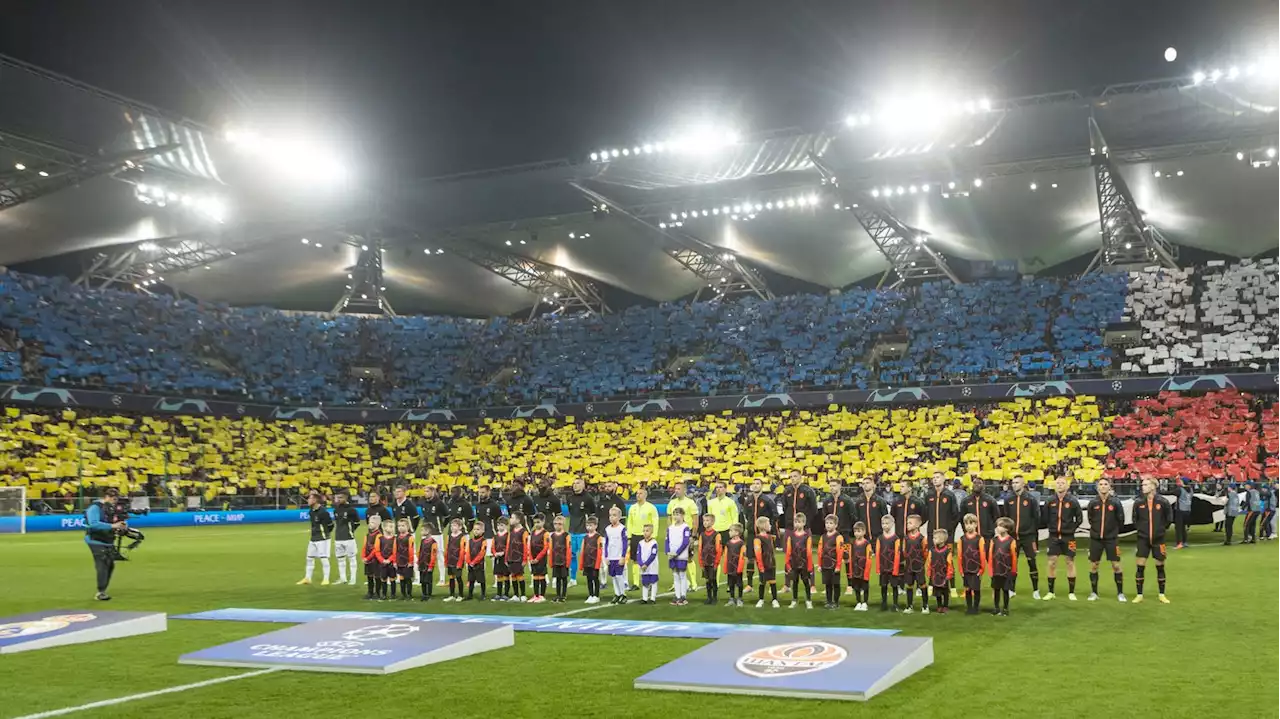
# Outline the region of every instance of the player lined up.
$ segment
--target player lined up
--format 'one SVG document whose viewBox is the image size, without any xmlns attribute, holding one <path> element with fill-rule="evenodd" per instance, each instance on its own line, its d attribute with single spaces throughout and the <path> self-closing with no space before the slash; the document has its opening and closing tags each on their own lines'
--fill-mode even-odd
<svg viewBox="0 0 1280 719">
<path fill-rule="evenodd" d="M 1015 495 L 1008 516 L 993 519 L 991 513 L 969 512 L 962 517 L 963 533 L 954 542 L 945 528 L 923 533 L 924 517 L 913 513 L 901 518 L 906 530 L 900 537 L 892 512 L 879 516 L 879 535 L 870 536 L 865 521 L 853 522 L 850 539 L 840 530 L 838 515 L 826 515 L 822 534 L 813 540 L 803 514 L 795 514 L 791 529 L 776 538 L 770 517 L 757 516 L 749 539 L 742 524 L 732 523 L 724 533 L 716 530 L 717 516 L 706 513 L 696 534 L 686 521 L 684 509 L 675 507 L 660 546 L 652 523 L 644 523 L 637 542 L 624 523 L 621 508 L 612 506 L 603 532 L 594 516 L 586 518 L 582 548 L 576 554 L 563 517 L 555 516 L 549 533 L 541 516 L 534 516 L 527 531 L 523 512 L 495 519 L 492 537 L 486 538 L 486 525 L 478 520 L 467 535 L 462 519 L 452 519 L 442 547 L 430 522 L 416 547 L 410 520 L 371 517 L 361 556 L 366 564 L 367 599 L 410 598 L 417 578 L 423 601 L 431 599 L 438 562 L 443 560 L 450 601 L 462 601 L 489 598 L 485 563 L 492 556 L 494 601 L 566 602 L 570 566 L 579 563 L 586 579 L 588 604 L 600 603 L 602 572 L 607 572 L 615 605 L 628 602 L 627 570 L 633 561 L 640 577 L 641 603 L 656 604 L 660 557 L 665 554 L 674 579 L 673 605 L 686 605 L 692 582 L 688 572 L 696 564 L 706 587 L 705 605 L 718 604 L 722 576 L 728 588 L 727 606 L 744 606 L 745 576 L 753 566 L 758 584 L 756 607 L 778 606 L 777 553 L 781 549 L 784 577 L 794 595 L 789 607 L 812 606 L 812 591 L 820 570 L 828 610 L 840 607 L 842 571 L 855 598 L 854 611 L 869 610 L 871 575 L 878 575 L 882 611 L 915 612 L 918 593 L 921 613 L 948 612 L 957 579 L 962 580 L 967 614 L 979 613 L 982 601 L 981 576 L 990 576 L 994 614 L 1007 614 L 1017 584 L 1019 554 L 1025 555 L 1036 599 L 1054 600 L 1058 556 L 1067 564 L 1068 598 L 1075 601 L 1075 533 L 1086 515 L 1090 526 L 1090 601 L 1098 600 L 1099 566 L 1103 556 L 1111 563 L 1118 601 L 1126 602 L 1117 539 L 1125 517 L 1107 479 L 1098 482 L 1098 494 L 1082 513 L 1064 478 L 1044 507 L 1049 527 L 1048 592 L 1041 598 L 1038 589 L 1038 536 L 1023 529 L 1030 520 L 1032 500 Z M 1132 512 L 1137 535 L 1136 600 L 1142 602 L 1147 561 L 1154 560 L 1160 601 L 1167 604 L 1164 535 L 1173 515 L 1169 501 L 1156 493 L 1156 482 L 1147 479 Z M 312 543 L 324 542 L 335 527 L 312 496 Z M 305 582 L 309 580 L 315 556 L 310 550 Z M 355 524 L 341 513 L 342 523 L 349 534 Z M 327 584 L 329 564 L 320 556 Z"/>
</svg>

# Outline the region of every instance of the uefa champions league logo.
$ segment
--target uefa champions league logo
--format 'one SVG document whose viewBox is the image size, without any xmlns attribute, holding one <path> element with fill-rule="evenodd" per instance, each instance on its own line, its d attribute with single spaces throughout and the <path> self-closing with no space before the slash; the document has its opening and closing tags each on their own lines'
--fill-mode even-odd
<svg viewBox="0 0 1280 719">
<path fill-rule="evenodd" d="M 385 625 L 375 625 L 347 631 L 342 635 L 343 639 L 354 642 L 366 642 L 387 639 L 394 639 L 409 635 L 420 630 L 418 626 L 407 624 L 387 624 Z"/>
</svg>

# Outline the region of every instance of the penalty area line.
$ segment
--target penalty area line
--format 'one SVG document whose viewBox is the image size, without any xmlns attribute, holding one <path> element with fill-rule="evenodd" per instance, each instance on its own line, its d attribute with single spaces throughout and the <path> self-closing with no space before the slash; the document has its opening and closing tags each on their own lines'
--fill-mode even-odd
<svg viewBox="0 0 1280 719">
<path fill-rule="evenodd" d="M 80 705 L 30 714 L 21 716 L 13 719 L 44 719 L 48 717 L 56 717 L 87 710 L 96 709 L 188 690 L 201 688 L 226 682 L 255 677 L 280 671 L 281 668 L 276 667 L 242 673 L 131 695 L 98 701 Z"/>
</svg>

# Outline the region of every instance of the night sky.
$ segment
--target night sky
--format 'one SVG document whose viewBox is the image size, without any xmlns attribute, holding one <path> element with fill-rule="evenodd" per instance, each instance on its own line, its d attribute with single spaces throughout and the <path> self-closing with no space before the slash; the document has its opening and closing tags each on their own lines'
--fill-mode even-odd
<svg viewBox="0 0 1280 719">
<path fill-rule="evenodd" d="M 233 121 L 288 117 L 324 127 L 356 146 L 378 171 L 418 177 L 563 157 L 581 159 L 596 147 L 662 137 L 665 128 L 701 118 L 721 118 L 745 132 L 826 123 L 903 87 L 925 84 L 1003 97 L 1190 73 L 1193 68 L 1246 59 L 1276 45 L 1277 7 L 1275 0 L 1184 0 L 954 1 L 830 2 L 823 0 L 704 2 L 555 2 L 254 0 L 172 2 L 30 1 L 9 3 L 0 30 L 0 51 L 119 93 L 220 126 Z M 1169 44 L 1178 47 L 1179 61 L 1167 65 L 1161 55 Z"/>
</svg>

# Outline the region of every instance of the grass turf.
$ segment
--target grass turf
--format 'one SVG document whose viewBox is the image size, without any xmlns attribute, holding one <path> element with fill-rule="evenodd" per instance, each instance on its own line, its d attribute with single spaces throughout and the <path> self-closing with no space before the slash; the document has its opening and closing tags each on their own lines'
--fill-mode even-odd
<svg viewBox="0 0 1280 719">
<path fill-rule="evenodd" d="M 1007 619 L 987 616 L 854 613 L 847 595 L 840 611 L 704 607 L 700 590 L 686 607 L 603 604 L 579 617 L 901 628 L 903 634 L 934 637 L 935 664 L 866 704 L 634 691 L 633 679 L 706 643 L 700 640 L 518 633 L 515 647 L 387 677 L 280 672 L 85 712 L 77 716 L 138 716 L 240 717 L 247 713 L 274 716 L 300 710 L 357 716 L 378 695 L 405 711 L 465 717 L 599 714 L 666 718 L 708 709 L 723 716 L 787 716 L 831 709 L 852 717 L 892 710 L 912 717 L 949 716 L 981 706 L 983 715 L 1078 716 L 1082 711 L 1123 712 L 1128 716 L 1203 717 L 1228 708 L 1236 716 L 1275 716 L 1278 664 L 1276 595 L 1277 545 L 1216 547 L 1221 536 L 1205 529 L 1193 532 L 1191 549 L 1173 552 L 1168 566 L 1171 606 L 1157 604 L 1154 567 L 1148 569 L 1146 604 L 1115 603 L 1109 566 L 1102 565 L 1099 603 L 1084 602 L 1089 590 L 1083 541 L 1077 603 L 1066 602 L 1065 570 L 1060 571 L 1057 602 L 1033 602 L 1025 575 Z M 0 617 L 46 609 L 157 610 L 173 614 L 236 606 L 243 607 L 543 615 L 583 608 L 584 584 L 570 590 L 570 604 L 364 602 L 364 586 L 294 586 L 302 571 L 306 529 L 299 525 L 160 529 L 148 531 L 148 542 L 116 570 L 110 604 L 92 602 L 92 562 L 79 534 L 57 533 L 0 538 Z M 171 620 L 167 633 L 22 653 L 0 658 L 0 716 L 13 717 L 236 674 L 246 670 L 177 665 L 179 654 L 280 628 L 284 625 Z M 1134 593 L 1132 545 L 1123 543 L 1126 590 Z M 1042 591 L 1046 559 L 1040 555 Z"/>
</svg>

